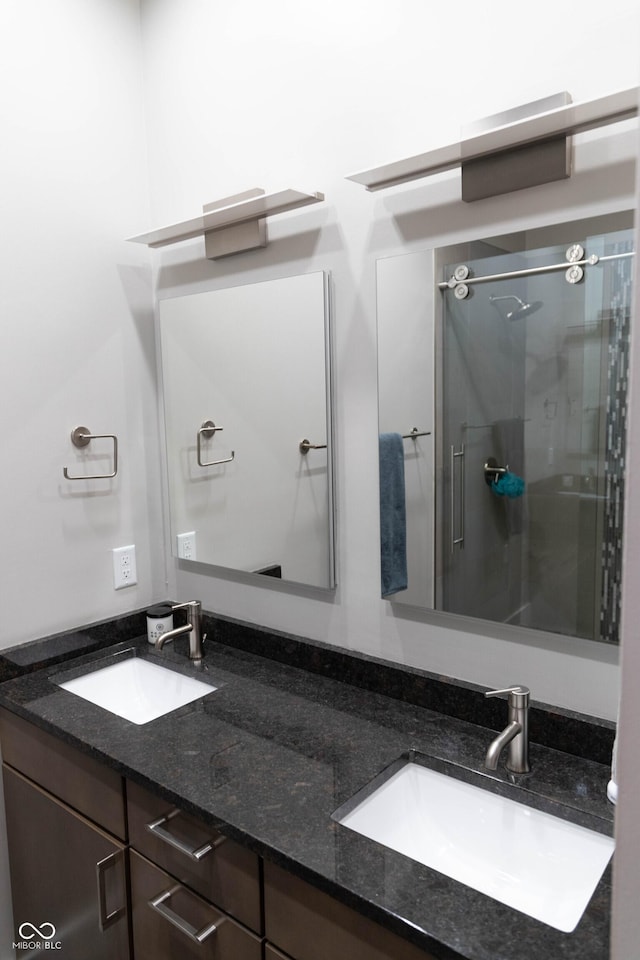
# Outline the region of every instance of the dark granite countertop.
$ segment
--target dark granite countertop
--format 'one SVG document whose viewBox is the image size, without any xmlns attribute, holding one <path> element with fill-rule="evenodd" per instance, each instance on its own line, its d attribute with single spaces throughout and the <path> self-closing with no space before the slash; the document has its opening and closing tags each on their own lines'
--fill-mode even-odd
<svg viewBox="0 0 640 960">
<path fill-rule="evenodd" d="M 490 790 L 510 790 L 512 778 L 503 770 L 491 775 L 482 768 L 485 751 L 495 732 L 479 725 L 220 643 L 207 644 L 207 678 L 219 687 L 212 694 L 145 725 L 134 725 L 60 688 L 56 682 L 105 664 L 105 658 L 125 650 L 168 663 L 181 672 L 194 673 L 179 645 L 158 655 L 142 637 L 36 670 L 0 684 L 0 704 L 212 824 L 216 828 L 416 944 L 442 960 L 602 960 L 608 955 L 611 865 L 607 869 L 574 933 L 564 934 L 351 831 L 332 820 L 331 814 L 382 770 L 409 750 L 479 773 Z M 532 774 L 516 779 L 532 806 L 544 807 L 550 800 L 566 805 L 571 819 L 612 835 L 612 808 L 605 798 L 609 769 L 605 764 L 531 743 Z"/>
</svg>

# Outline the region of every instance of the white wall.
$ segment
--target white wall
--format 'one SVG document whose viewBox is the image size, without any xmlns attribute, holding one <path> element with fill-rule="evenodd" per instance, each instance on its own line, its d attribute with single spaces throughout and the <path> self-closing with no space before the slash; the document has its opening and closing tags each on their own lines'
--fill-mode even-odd
<svg viewBox="0 0 640 960">
<path fill-rule="evenodd" d="M 513 636 L 508 628 L 484 627 L 438 614 L 398 615 L 379 596 L 375 263 L 377 258 L 633 206 L 635 142 L 630 123 L 577 138 L 572 180 L 474 204 L 460 202 L 459 174 L 448 174 L 373 195 L 343 178 L 350 172 L 417 153 L 458 138 L 462 123 L 567 88 L 578 101 L 638 83 L 638 10 L 636 0 L 615 0 L 605 8 L 591 0 L 580 8 L 578 30 L 574 11 L 543 0 L 522 27 L 506 0 L 483 7 L 465 0 L 452 13 L 418 0 L 328 0 L 315 10 L 292 0 L 240 0 L 223 6 L 202 0 L 142 0 L 149 142 L 152 223 L 140 223 L 140 230 L 197 214 L 202 204 L 258 185 L 270 190 L 290 186 L 326 192 L 326 204 L 271 220 L 269 248 L 215 264 L 203 260 L 203 241 L 195 240 L 155 254 L 157 294 L 164 297 L 299 272 L 331 269 L 335 292 L 338 487 L 339 587 L 333 597 L 207 575 L 175 565 L 175 588 L 181 597 L 198 596 L 209 609 L 487 685 L 526 682 L 537 699 L 612 718 L 617 707 L 617 652 L 592 643 L 534 634 Z"/>
<path fill-rule="evenodd" d="M 165 594 L 160 498 L 156 483 L 149 487 L 147 471 L 157 473 L 158 454 L 153 318 L 150 306 L 150 269 L 145 252 L 123 241 L 148 215 L 145 134 L 141 94 L 139 10 L 137 0 L 5 0 L 0 6 L 0 88 L 2 207 L 0 236 L 2 345 L 0 356 L 2 462 L 0 497 L 2 508 L 2 647 L 135 608 Z M 115 480 L 69 482 L 63 478 L 63 465 L 78 473 L 85 467 L 70 439 L 70 431 L 81 424 L 95 433 L 117 434 L 120 442 L 120 470 Z M 139 585 L 114 593 L 110 549 L 133 542 L 137 547 Z M 93 440 L 87 466 L 95 472 L 111 472 L 111 442 Z"/>
<path fill-rule="evenodd" d="M 0 117 L 1 121 L 0 312 L 2 335 L 0 354 L 0 402 L 2 538 L 0 589 L 3 613 L 1 648 L 138 607 L 166 593 L 159 489 L 147 481 L 158 459 L 155 355 L 150 287 L 151 277 L 147 256 L 123 240 L 148 214 L 145 135 L 141 94 L 139 9 L 137 0 L 4 0 L 0 6 Z M 71 482 L 63 480 L 63 465 L 73 473 L 83 468 L 70 441 L 70 431 L 81 424 L 96 433 L 116 433 L 120 442 L 120 471 L 113 481 Z M 0 958 L 11 957 L 12 922 L 2 804 L 0 816 Z M 132 543 L 137 546 L 139 586 L 114 593 L 111 563 L 111 547 Z M 88 464 L 98 472 L 111 472 L 110 458 L 97 457 Z M 94 453 L 110 452 L 109 442 L 93 441 Z"/>
</svg>

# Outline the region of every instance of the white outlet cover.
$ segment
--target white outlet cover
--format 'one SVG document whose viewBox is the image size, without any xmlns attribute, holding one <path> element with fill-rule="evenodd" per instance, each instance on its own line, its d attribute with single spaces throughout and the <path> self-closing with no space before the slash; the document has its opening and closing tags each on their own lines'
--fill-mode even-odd
<svg viewBox="0 0 640 960">
<path fill-rule="evenodd" d="M 196 554 L 196 531 L 184 532 L 176 536 L 177 544 L 177 556 L 181 559 L 186 559 L 194 561 L 197 559 Z"/>
<path fill-rule="evenodd" d="M 135 545 L 131 544 L 126 546 L 112 549 L 113 563 L 114 587 L 117 590 L 137 584 L 137 573 L 135 549 Z"/>
</svg>

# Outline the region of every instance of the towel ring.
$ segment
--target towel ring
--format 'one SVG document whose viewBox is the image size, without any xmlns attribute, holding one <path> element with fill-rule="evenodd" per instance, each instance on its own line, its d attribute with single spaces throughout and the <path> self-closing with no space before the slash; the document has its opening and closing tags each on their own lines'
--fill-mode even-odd
<svg viewBox="0 0 640 960">
<path fill-rule="evenodd" d="M 117 475 L 118 463 L 118 441 L 116 435 L 97 435 L 91 434 L 87 427 L 79 426 L 74 429 L 71 433 L 71 440 L 74 445 L 79 448 L 87 446 L 92 439 L 102 439 L 104 438 L 113 440 L 113 472 L 101 475 L 92 475 L 78 476 L 70 475 L 67 467 L 63 467 L 63 474 L 66 479 L 73 480 L 87 480 L 112 478 Z"/>
<path fill-rule="evenodd" d="M 206 420 L 202 424 L 197 433 L 197 461 L 200 466 L 205 467 L 231 462 L 235 456 L 235 452 L 231 451 L 231 456 L 227 458 L 211 461 L 202 461 L 201 437 L 204 436 L 207 438 L 213 437 L 215 433 L 224 429 L 224 428 L 216 426 L 214 422 L 210 420 Z"/>
</svg>

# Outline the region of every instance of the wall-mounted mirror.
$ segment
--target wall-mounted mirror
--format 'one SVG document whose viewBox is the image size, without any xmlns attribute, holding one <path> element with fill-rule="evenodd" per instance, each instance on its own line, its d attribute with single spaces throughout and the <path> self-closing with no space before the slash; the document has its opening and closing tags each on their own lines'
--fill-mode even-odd
<svg viewBox="0 0 640 960">
<path fill-rule="evenodd" d="M 180 558 L 324 588 L 335 586 L 330 367 L 330 306 L 328 274 L 314 273 L 163 300 L 159 304 L 168 482 L 173 553 Z"/>
<path fill-rule="evenodd" d="M 627 365 L 633 269 L 633 214 L 621 213 L 380 260 L 377 265 L 382 593 L 389 600 L 514 625 L 607 642 L 618 641 L 622 547 Z"/>
</svg>

